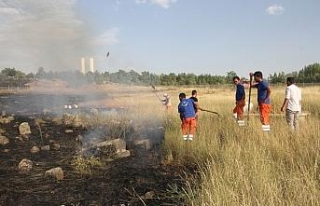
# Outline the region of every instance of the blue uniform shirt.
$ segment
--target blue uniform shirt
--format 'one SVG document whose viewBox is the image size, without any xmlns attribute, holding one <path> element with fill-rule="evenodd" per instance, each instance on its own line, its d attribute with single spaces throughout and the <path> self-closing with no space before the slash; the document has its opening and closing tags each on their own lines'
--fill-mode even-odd
<svg viewBox="0 0 320 206">
<path fill-rule="evenodd" d="M 238 101 L 243 100 L 245 97 L 245 90 L 243 85 L 241 84 L 237 84 L 236 87 L 236 97 L 235 95 L 236 101 Z"/>
<path fill-rule="evenodd" d="M 258 90 L 258 103 L 270 104 L 271 102 L 269 97 L 266 99 L 265 99 L 267 95 L 267 89 L 269 85 L 268 82 L 264 81 L 260 81 L 262 82 L 259 82 L 256 86 Z M 262 102 L 260 101 L 264 100 L 264 102 Z"/>
<path fill-rule="evenodd" d="M 178 106 L 178 112 L 181 114 L 182 118 L 186 118 L 195 117 L 194 102 L 192 99 L 189 99 L 185 98 L 181 100 Z"/>
</svg>

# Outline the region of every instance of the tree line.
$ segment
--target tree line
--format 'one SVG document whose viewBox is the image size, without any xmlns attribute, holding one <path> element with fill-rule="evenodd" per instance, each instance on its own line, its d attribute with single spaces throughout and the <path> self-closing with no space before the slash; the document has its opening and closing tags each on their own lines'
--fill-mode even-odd
<svg viewBox="0 0 320 206">
<path fill-rule="evenodd" d="M 116 83 L 138 85 L 145 85 L 149 84 L 166 86 L 181 85 L 207 85 L 228 84 L 232 83 L 232 78 L 237 75 L 234 71 L 227 72 L 227 75 L 218 75 L 204 74 L 196 75 L 192 73 L 181 73 L 177 74 L 173 73 L 165 74 L 157 74 L 146 71 L 139 73 L 133 70 L 129 71 L 120 70 L 116 72 L 102 72 L 97 71 L 93 73 L 91 72 L 84 74 L 79 71 L 46 71 L 41 66 L 36 73 L 31 73 L 27 74 L 14 68 L 4 68 L 0 73 L 1 86 L 22 86 L 27 82 L 36 79 L 60 79 L 66 81 L 72 86 L 76 86 L 87 83 L 101 84 L 112 83 Z M 304 67 L 299 71 L 285 74 L 284 72 L 274 73 L 267 78 L 270 83 L 285 83 L 287 76 L 293 76 L 298 83 L 320 83 L 320 63 L 315 63 Z M 247 80 L 246 78 L 242 77 L 241 80 Z"/>
<path fill-rule="evenodd" d="M 320 83 L 320 65 L 319 63 L 315 63 L 307 66 L 306 66 L 299 71 L 297 71 L 285 74 L 284 72 L 275 73 L 269 76 L 269 81 L 272 83 L 281 83 L 286 82 L 286 78 L 290 76 L 294 77 L 297 83 Z"/>
</svg>

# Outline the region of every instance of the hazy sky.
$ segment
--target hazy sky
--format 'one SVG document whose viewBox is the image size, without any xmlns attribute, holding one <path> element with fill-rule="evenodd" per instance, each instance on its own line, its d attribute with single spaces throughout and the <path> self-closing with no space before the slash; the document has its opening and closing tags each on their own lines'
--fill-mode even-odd
<svg viewBox="0 0 320 206">
<path fill-rule="evenodd" d="M 267 75 L 274 72 L 283 71 L 287 72 L 299 70 L 306 65 L 320 61 L 320 0 L 177 0 L 0 0 L 0 69 L 7 67 L 18 69 L 27 72 L 36 72 L 40 66 L 48 70 L 74 70 L 80 68 L 80 58 L 85 57 L 88 66 L 91 56 L 95 61 L 95 68 L 101 72 L 133 69 L 139 72 L 146 71 L 157 73 L 182 72 L 200 74 L 216 74 L 223 75 L 232 70 L 241 76 L 247 76 L 249 71 L 260 70 Z M 106 57 L 108 51 L 110 56 Z"/>
</svg>

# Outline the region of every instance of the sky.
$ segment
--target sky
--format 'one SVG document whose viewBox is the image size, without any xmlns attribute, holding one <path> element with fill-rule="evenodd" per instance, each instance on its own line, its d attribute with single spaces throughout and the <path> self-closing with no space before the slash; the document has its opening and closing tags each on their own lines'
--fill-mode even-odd
<svg viewBox="0 0 320 206">
<path fill-rule="evenodd" d="M 89 59 L 94 58 L 94 68 L 100 72 L 114 72 L 121 69 L 127 71 L 134 70 L 138 72 L 147 71 L 158 74 L 165 73 L 185 73 L 223 75 L 230 71 L 235 71 L 238 75 L 243 77 L 248 76 L 249 72 L 259 70 L 263 72 L 265 76 L 273 73 L 298 71 L 307 65 L 320 62 L 320 0 L 314 0 L 170 0 L 0 0 L 0 69 L 7 68 L 14 68 L 26 72 L 36 72 L 41 66 L 47 71 L 79 70 L 81 58 L 85 58 L 87 70 L 89 67 Z"/>
</svg>

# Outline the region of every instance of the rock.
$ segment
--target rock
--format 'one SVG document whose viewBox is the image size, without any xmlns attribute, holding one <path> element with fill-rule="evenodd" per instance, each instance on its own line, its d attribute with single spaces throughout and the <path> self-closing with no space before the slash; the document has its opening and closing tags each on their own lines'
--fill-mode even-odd
<svg viewBox="0 0 320 206">
<path fill-rule="evenodd" d="M 4 117 L 0 116 L 0 123 L 5 124 L 7 124 L 14 120 L 14 117 L 12 116 Z"/>
<path fill-rule="evenodd" d="M 20 135 L 26 135 L 31 134 L 31 132 L 29 124 L 26 122 L 22 122 L 24 123 L 21 123 L 19 127 L 19 131 Z"/>
<path fill-rule="evenodd" d="M 114 157 L 117 159 L 122 158 L 129 157 L 131 154 L 129 150 L 127 150 L 120 152 L 116 153 Z"/>
<path fill-rule="evenodd" d="M 0 135 L 0 145 L 5 145 L 9 143 L 10 141 L 7 137 Z"/>
<path fill-rule="evenodd" d="M 141 197 L 144 199 L 153 199 L 155 195 L 155 192 L 154 191 L 150 191 L 146 193 Z"/>
<path fill-rule="evenodd" d="M 46 171 L 45 174 L 46 176 L 50 176 L 56 178 L 57 180 L 61 180 L 64 179 L 64 173 L 61 167 L 57 167 Z"/>
<path fill-rule="evenodd" d="M 18 165 L 18 169 L 20 173 L 25 173 L 29 172 L 32 168 L 33 167 L 33 163 L 32 161 L 27 159 L 23 159 Z"/>
<path fill-rule="evenodd" d="M 126 151 L 126 143 L 123 139 L 117 138 L 119 139 L 110 140 L 102 142 L 101 142 L 96 145 L 98 148 L 103 147 L 113 146 L 115 148 L 116 152 L 116 153 L 120 153 Z"/>
<path fill-rule="evenodd" d="M 40 151 L 40 148 L 37 146 L 33 146 L 30 150 L 31 153 L 36 153 Z"/>
<path fill-rule="evenodd" d="M 44 145 L 39 148 L 44 151 L 49 151 L 50 149 L 50 145 Z"/>
<path fill-rule="evenodd" d="M 10 149 L 4 149 L 3 152 L 5 153 L 9 153 L 10 151 Z"/>
<path fill-rule="evenodd" d="M 144 148 L 142 149 L 150 150 L 151 148 L 151 144 L 150 139 L 143 139 L 141 140 L 135 140 L 134 143 L 135 146 L 141 146 Z"/>
</svg>

